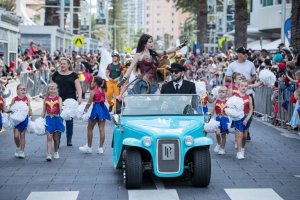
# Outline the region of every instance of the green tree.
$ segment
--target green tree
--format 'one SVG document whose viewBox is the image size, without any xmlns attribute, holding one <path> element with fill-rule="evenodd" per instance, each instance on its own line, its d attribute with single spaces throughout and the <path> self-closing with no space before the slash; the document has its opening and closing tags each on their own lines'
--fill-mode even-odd
<svg viewBox="0 0 300 200">
<path fill-rule="evenodd" d="M 207 16 L 208 12 L 207 7 L 207 0 L 173 0 L 173 1 L 175 4 L 177 9 L 182 9 L 184 13 L 185 12 L 189 12 L 196 15 L 197 27 L 198 32 L 197 33 L 197 42 L 203 47 L 204 44 L 207 43 Z M 166 0 L 169 1 L 171 0 Z"/>
<path fill-rule="evenodd" d="M 291 44 L 294 49 L 299 53 L 300 51 L 300 1 L 298 0 L 292 0 L 291 20 Z"/>
<path fill-rule="evenodd" d="M 247 25 L 248 21 L 247 6 L 247 0 L 235 0 L 235 44 L 235 48 L 242 47 L 242 46 L 246 48 L 247 46 Z"/>
<path fill-rule="evenodd" d="M 7 10 L 8 11 L 14 11 L 15 9 L 16 4 L 16 0 L 0 0 L 0 7 L 1 7 Z"/>
<path fill-rule="evenodd" d="M 110 12 L 109 15 L 109 23 L 112 28 L 112 31 L 110 32 L 111 36 L 110 38 L 113 38 L 112 43 L 113 49 L 116 40 L 116 50 L 121 51 L 123 51 L 125 47 L 126 43 L 126 37 L 122 37 L 126 32 L 126 26 L 122 17 L 122 0 L 112 0 L 111 3 L 111 4 L 113 8 Z M 116 30 L 116 38 L 114 33 Z"/>
</svg>

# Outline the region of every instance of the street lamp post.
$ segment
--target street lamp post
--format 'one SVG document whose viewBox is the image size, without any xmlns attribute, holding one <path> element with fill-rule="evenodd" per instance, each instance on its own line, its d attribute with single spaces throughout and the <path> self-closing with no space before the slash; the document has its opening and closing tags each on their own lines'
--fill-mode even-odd
<svg viewBox="0 0 300 200">
<path fill-rule="evenodd" d="M 284 26 L 286 18 L 286 0 L 282 0 L 281 11 L 281 42 L 285 44 L 285 39 Z"/>
</svg>

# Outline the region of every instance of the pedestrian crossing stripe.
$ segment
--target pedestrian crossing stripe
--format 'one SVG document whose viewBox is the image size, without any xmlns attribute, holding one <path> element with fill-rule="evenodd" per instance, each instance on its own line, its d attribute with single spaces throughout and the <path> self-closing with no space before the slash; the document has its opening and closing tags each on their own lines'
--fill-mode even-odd
<svg viewBox="0 0 300 200">
<path fill-rule="evenodd" d="M 232 200 L 273 200 L 283 200 L 273 189 L 269 188 L 252 188 L 250 189 L 224 189 L 227 194 L 230 198 Z"/>
<path fill-rule="evenodd" d="M 174 189 L 168 189 L 166 190 L 128 190 L 128 194 L 129 200 L 151 200 L 155 199 L 153 198 L 154 196 L 156 200 L 179 200 L 179 197 L 176 190 Z"/>
<path fill-rule="evenodd" d="M 83 36 L 78 35 L 76 36 L 75 36 L 73 41 L 74 45 L 78 47 L 82 47 L 84 44 L 85 43 L 84 38 Z"/>
<path fill-rule="evenodd" d="M 52 200 L 56 199 L 71 200 L 76 200 L 78 196 L 79 192 L 80 191 L 53 191 L 51 192 L 31 192 L 27 199 L 25 200 Z"/>
</svg>

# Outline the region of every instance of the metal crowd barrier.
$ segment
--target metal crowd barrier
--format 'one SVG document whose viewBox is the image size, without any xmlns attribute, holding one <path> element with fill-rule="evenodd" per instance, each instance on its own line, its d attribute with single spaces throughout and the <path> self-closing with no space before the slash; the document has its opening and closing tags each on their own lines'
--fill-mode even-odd
<svg viewBox="0 0 300 200">
<path fill-rule="evenodd" d="M 27 92 L 28 95 L 33 98 L 40 96 L 42 96 L 46 93 L 46 89 L 48 84 L 51 80 L 51 77 L 49 72 L 47 71 L 38 71 L 34 72 L 22 72 L 20 75 L 20 83 L 24 84 L 26 86 Z"/>
<path fill-rule="evenodd" d="M 255 107 L 254 112 L 255 114 L 260 116 L 264 121 L 270 122 L 274 122 L 274 112 L 273 114 L 275 102 L 271 100 L 272 95 L 273 93 L 273 89 L 269 87 L 263 86 L 265 87 L 257 88 L 255 90 Z M 286 123 L 290 121 L 291 118 L 293 113 L 294 107 L 293 103 L 290 101 L 290 97 L 292 93 L 288 88 L 280 89 L 279 87 L 278 96 L 278 111 L 276 119 L 278 123 L 281 127 L 286 127 Z"/>
</svg>

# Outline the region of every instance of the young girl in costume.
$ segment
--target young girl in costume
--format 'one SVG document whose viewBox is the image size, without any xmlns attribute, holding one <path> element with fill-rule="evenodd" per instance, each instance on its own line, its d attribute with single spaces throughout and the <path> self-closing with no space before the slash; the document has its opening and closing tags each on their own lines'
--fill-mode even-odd
<svg viewBox="0 0 300 200">
<path fill-rule="evenodd" d="M 29 108 L 29 114 L 24 121 L 15 126 L 13 130 L 14 134 L 14 139 L 16 146 L 15 157 L 18 157 L 22 159 L 25 158 L 25 152 L 24 154 L 25 144 L 25 137 L 29 120 L 29 115 L 30 117 L 32 113 L 30 105 L 30 101 L 28 97 L 26 95 L 26 88 L 24 84 L 20 84 L 18 85 L 17 86 L 17 96 L 12 99 L 11 106 L 16 102 L 18 102 L 22 101 L 26 103 Z"/>
<path fill-rule="evenodd" d="M 92 153 L 92 147 L 93 129 L 96 124 L 98 124 L 99 129 L 100 133 L 100 144 L 97 153 L 101 154 L 105 153 L 104 152 L 103 146 L 105 138 L 105 134 L 104 129 L 106 120 L 110 120 L 110 115 L 106 106 L 104 103 L 105 101 L 105 92 L 107 87 L 106 85 L 106 81 L 100 77 L 96 76 L 93 81 L 92 86 L 95 88 L 91 91 L 89 100 L 85 108 L 86 113 L 92 103 L 93 105 L 92 110 L 89 119 L 87 130 L 87 138 L 88 142 L 86 146 L 79 147 L 79 150 L 84 153 Z"/>
<path fill-rule="evenodd" d="M 245 158 L 244 154 L 245 150 L 245 146 L 251 121 L 251 119 L 253 112 L 253 108 L 252 99 L 248 94 L 247 96 L 246 92 L 248 88 L 248 83 L 245 81 L 240 81 L 239 84 L 239 92 L 240 93 L 235 96 L 242 98 L 244 102 L 244 116 L 241 120 L 233 121 L 232 122 L 232 127 L 236 129 L 235 139 L 237 143 L 237 158 L 239 159 L 243 159 Z"/>
<path fill-rule="evenodd" d="M 46 122 L 47 144 L 47 155 L 46 159 L 47 161 L 51 161 L 52 160 L 51 151 L 52 143 L 52 139 L 54 142 L 54 159 L 59 159 L 58 146 L 58 134 L 64 132 L 65 129 L 62 118 L 61 119 L 60 114 L 62 107 L 62 101 L 61 97 L 58 96 L 58 87 L 56 83 L 50 83 L 48 86 L 46 96 L 44 100 L 43 111 L 41 115 L 44 119 L 46 117 Z"/>
<path fill-rule="evenodd" d="M 225 154 L 226 134 L 228 134 L 229 133 L 228 128 L 229 119 L 225 112 L 227 97 L 226 99 L 227 93 L 227 89 L 225 86 L 221 86 L 218 92 L 218 97 L 216 101 L 214 102 L 212 111 L 212 115 L 216 114 L 216 121 L 219 121 L 220 123 L 219 130 L 216 131 L 216 135 L 217 143 L 216 147 L 214 148 L 214 152 L 220 154 L 218 155 L 222 155 Z"/>
</svg>

